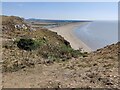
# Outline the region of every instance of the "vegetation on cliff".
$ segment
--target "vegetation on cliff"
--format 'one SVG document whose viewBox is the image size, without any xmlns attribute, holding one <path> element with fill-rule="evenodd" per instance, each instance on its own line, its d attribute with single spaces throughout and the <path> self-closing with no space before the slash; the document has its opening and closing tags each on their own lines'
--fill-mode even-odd
<svg viewBox="0 0 120 90">
<path fill-rule="evenodd" d="M 86 53 L 81 53 L 81 51 L 79 50 L 73 50 L 70 45 L 64 38 L 59 35 L 57 35 L 57 33 L 49 31 L 50 30 L 44 29 L 38 29 L 34 31 L 30 31 L 31 28 L 29 26 L 27 30 L 19 29 L 12 26 L 15 26 L 16 24 L 21 25 L 26 23 L 22 22 L 25 20 L 18 17 L 11 16 L 11 17 L 4 16 L 3 19 L 3 27 L 9 28 L 7 29 L 3 28 L 2 31 L 3 29 L 3 61 L 4 59 L 3 66 L 3 71 L 15 71 L 26 67 L 33 66 L 37 63 L 52 63 L 55 61 L 59 62 L 68 60 L 72 58 L 76 58 L 80 56 L 83 57 L 87 55 Z M 9 29 L 10 28 L 13 30 L 9 31 Z M 10 23 L 9 24 L 9 25 L 6 24 Z M 28 26 L 30 25 L 25 25 Z"/>
</svg>

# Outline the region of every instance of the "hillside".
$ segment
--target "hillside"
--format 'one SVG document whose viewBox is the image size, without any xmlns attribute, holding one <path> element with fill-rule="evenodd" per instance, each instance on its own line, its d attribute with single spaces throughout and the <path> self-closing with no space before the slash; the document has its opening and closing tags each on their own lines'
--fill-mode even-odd
<svg viewBox="0 0 120 90">
<path fill-rule="evenodd" d="M 72 58 L 76 58 L 79 56 L 83 56 L 87 54 L 83 53 L 82 53 L 78 50 L 73 50 L 70 45 L 64 38 L 59 35 L 57 35 L 57 33 L 49 31 L 50 30 L 44 29 L 30 30 L 31 28 L 27 26 L 24 22 L 24 20 L 18 17 L 17 18 L 13 17 L 8 17 L 7 16 L 3 18 L 3 27 L 6 27 L 7 29 L 4 28 L 2 29 L 3 33 L 3 46 L 2 44 L 3 50 L 3 61 L 4 59 L 3 66 L 3 71 L 16 71 L 20 69 L 22 69 L 28 67 L 33 67 L 35 64 L 40 63 L 50 63 L 64 61 Z M 21 27 L 18 27 L 16 28 L 12 26 L 18 25 L 22 25 L 25 24 L 27 28 L 28 29 L 25 29 Z M 9 25 L 7 25 L 9 18 L 10 18 Z M 12 21 L 17 21 L 13 23 Z M 8 29 L 11 28 L 11 30 Z M 22 45 L 21 47 L 19 46 Z M 34 49 L 36 50 L 31 50 Z"/>
<path fill-rule="evenodd" d="M 3 76 L 3 86 L 6 87 L 14 87 L 25 88 L 23 87 L 42 88 L 46 87 L 49 88 L 110 88 L 119 88 L 118 85 L 118 78 L 119 80 L 118 73 L 118 50 L 115 48 L 118 48 L 118 42 L 117 44 L 108 46 L 95 52 L 89 54 L 88 57 L 84 58 L 70 59 L 72 60 L 56 63 L 48 65 L 43 65 L 41 64 L 37 65 L 33 68 L 26 68 L 26 69 L 11 73 L 4 73 Z"/>
<path fill-rule="evenodd" d="M 118 72 L 118 56 L 119 52 L 118 50 L 118 46 L 120 43 L 110 45 L 96 51 L 90 53 L 84 52 L 79 51 L 81 50 L 73 50 L 68 42 L 62 37 L 53 32 L 50 31 L 46 29 L 31 30 L 31 28 L 25 23 L 23 19 L 14 17 L 9 17 L 6 16 L 4 20 L 3 18 L 4 24 L 3 22 L 5 28 L 2 28 L 3 34 L 3 46 L 2 44 L 3 56 L 2 58 L 3 62 L 3 87 L 6 88 L 14 88 L 12 87 L 21 88 L 112 88 L 110 89 L 115 88 L 119 89 L 118 81 L 119 77 Z M 27 49 L 21 48 L 18 47 L 18 43 L 19 41 L 19 44 L 21 39 L 27 42 L 21 44 L 27 47 Z M 28 28 L 26 29 L 25 27 L 15 28 L 15 25 L 18 25 L 22 26 L 23 24 Z M 7 23 L 9 18 L 11 18 L 9 26 Z M 26 43 L 32 40 L 32 44 L 30 43 Z M 11 30 L 8 29 L 11 28 Z"/>
</svg>

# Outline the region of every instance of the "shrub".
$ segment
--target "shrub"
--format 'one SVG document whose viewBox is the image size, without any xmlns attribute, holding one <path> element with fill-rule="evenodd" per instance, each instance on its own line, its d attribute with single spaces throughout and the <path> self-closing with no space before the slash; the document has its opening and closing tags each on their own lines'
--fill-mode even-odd
<svg viewBox="0 0 120 90">
<path fill-rule="evenodd" d="M 17 44 L 17 46 L 21 49 L 23 49 L 29 51 L 33 50 L 37 48 L 38 48 L 39 44 L 38 42 L 32 39 L 31 39 L 23 38 L 25 39 L 20 39 Z"/>
<path fill-rule="evenodd" d="M 64 44 L 67 46 L 70 46 L 70 43 L 68 41 L 64 40 Z"/>
</svg>

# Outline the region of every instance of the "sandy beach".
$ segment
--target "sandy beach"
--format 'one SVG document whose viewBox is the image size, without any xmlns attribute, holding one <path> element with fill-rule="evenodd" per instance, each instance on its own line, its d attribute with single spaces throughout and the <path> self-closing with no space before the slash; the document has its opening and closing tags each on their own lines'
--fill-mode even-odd
<svg viewBox="0 0 120 90">
<path fill-rule="evenodd" d="M 56 32 L 58 33 L 56 34 L 63 36 L 61 37 L 65 37 L 63 38 L 68 41 L 69 42 L 70 42 L 71 47 L 76 50 L 81 48 L 81 49 L 86 52 L 90 52 L 93 50 L 88 46 L 76 36 L 75 36 L 73 32 L 77 27 L 81 25 L 81 26 L 86 23 L 82 22 L 78 22 L 80 23 L 73 23 L 58 27 L 56 27 L 48 30 L 50 30 Z"/>
</svg>

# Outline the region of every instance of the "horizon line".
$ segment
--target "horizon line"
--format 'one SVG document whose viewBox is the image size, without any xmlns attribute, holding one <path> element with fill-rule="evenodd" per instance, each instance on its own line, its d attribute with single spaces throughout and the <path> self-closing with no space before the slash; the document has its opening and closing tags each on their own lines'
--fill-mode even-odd
<svg viewBox="0 0 120 90">
<path fill-rule="evenodd" d="M 35 19 L 48 20 L 70 20 L 83 21 L 106 21 L 104 20 L 111 21 L 115 21 L 119 19 L 58 19 L 48 18 L 44 18 L 32 17 L 25 17 L 17 15 L 7 15 L 3 14 L 1 15 L 0 13 L 0 16 L 13 16 L 22 18 L 27 19 Z"/>
</svg>

